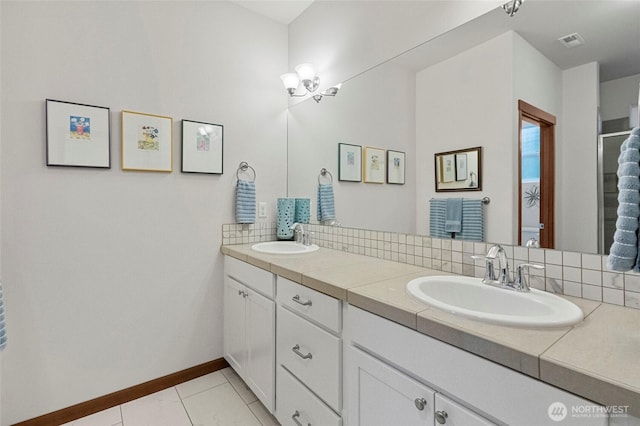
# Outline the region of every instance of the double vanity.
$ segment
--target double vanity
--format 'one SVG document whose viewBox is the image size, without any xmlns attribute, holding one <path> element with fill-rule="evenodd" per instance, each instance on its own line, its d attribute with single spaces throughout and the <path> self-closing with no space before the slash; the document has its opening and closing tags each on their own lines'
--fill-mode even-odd
<svg viewBox="0 0 640 426">
<path fill-rule="evenodd" d="M 225 246 L 224 357 L 265 405 L 283 425 L 388 425 L 392 424 L 513 425 L 573 424 L 578 425 L 634 425 L 640 415 L 640 372 L 638 368 L 640 311 L 574 298 L 562 298 L 541 291 L 521 292 L 492 287 L 477 279 L 330 249 L 293 243 L 275 242 Z M 475 295 L 460 298 L 454 295 Z"/>
</svg>

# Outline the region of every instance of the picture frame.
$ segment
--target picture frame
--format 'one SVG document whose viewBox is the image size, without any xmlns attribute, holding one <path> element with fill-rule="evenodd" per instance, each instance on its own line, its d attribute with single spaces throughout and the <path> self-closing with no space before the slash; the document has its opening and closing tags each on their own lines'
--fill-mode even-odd
<svg viewBox="0 0 640 426">
<path fill-rule="evenodd" d="M 441 175 L 440 181 L 444 183 L 455 182 L 455 155 L 451 154 L 447 154 L 449 155 L 444 155 L 440 156 L 440 177 Z"/>
<path fill-rule="evenodd" d="M 387 183 L 392 184 L 396 184 L 405 185 L 405 153 L 403 152 L 392 150 L 387 150 Z"/>
<path fill-rule="evenodd" d="M 467 164 L 467 153 L 461 154 L 455 154 L 456 174 L 455 181 L 465 181 L 468 179 Z"/>
<path fill-rule="evenodd" d="M 338 181 L 362 182 L 362 147 L 359 145 L 355 145 L 343 143 L 339 143 L 339 154 L 338 177 Z"/>
<path fill-rule="evenodd" d="M 122 110 L 122 170 L 165 172 L 172 173 L 173 157 L 173 121 L 172 117 Z"/>
<path fill-rule="evenodd" d="M 110 130 L 110 108 L 50 99 L 45 99 L 46 129 L 46 166 L 82 167 L 93 168 L 111 168 Z"/>
<path fill-rule="evenodd" d="M 371 147 L 363 147 L 363 181 L 367 183 L 377 183 L 381 184 L 385 183 L 386 175 L 385 169 L 386 164 L 385 157 L 385 150 L 383 149 Z"/>
<path fill-rule="evenodd" d="M 181 123 L 182 125 L 181 173 L 219 174 L 223 174 L 223 163 L 224 125 L 202 122 L 183 119 Z"/>
<path fill-rule="evenodd" d="M 436 192 L 465 191 L 482 191 L 482 147 L 474 147 L 459 150 L 436 153 L 434 155 L 435 187 Z"/>
</svg>

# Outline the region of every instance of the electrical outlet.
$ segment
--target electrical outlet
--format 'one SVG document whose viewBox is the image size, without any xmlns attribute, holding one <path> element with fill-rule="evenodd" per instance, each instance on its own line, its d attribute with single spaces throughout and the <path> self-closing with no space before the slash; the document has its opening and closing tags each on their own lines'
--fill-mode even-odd
<svg viewBox="0 0 640 426">
<path fill-rule="evenodd" d="M 259 202 L 258 207 L 258 217 L 261 218 L 266 218 L 267 216 L 267 203 L 265 202 Z"/>
</svg>

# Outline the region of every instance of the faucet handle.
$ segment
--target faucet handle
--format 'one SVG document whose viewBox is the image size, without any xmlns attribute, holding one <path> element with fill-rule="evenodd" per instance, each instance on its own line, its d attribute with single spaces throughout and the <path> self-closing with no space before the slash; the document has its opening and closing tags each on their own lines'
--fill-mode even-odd
<svg viewBox="0 0 640 426">
<path fill-rule="evenodd" d="M 533 264 L 525 263 L 517 265 L 516 272 L 515 280 L 513 285 L 515 290 L 527 292 L 530 291 L 530 287 L 529 287 L 523 274 L 523 268 L 542 270 L 546 268 L 542 265 L 538 264 Z"/>
<path fill-rule="evenodd" d="M 489 257 L 482 255 L 471 255 L 470 257 L 475 260 L 485 260 L 485 274 L 483 279 L 483 283 L 488 283 L 496 280 L 495 268 L 494 266 L 493 259 Z"/>
</svg>

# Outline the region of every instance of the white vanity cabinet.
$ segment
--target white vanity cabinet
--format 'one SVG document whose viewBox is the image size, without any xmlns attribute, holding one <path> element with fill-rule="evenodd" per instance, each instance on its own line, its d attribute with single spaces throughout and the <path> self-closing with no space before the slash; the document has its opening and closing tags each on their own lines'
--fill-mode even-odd
<svg viewBox="0 0 640 426">
<path fill-rule="evenodd" d="M 276 416 L 282 425 L 341 425 L 342 384 L 341 301 L 278 276 L 277 281 L 277 349 Z"/>
<path fill-rule="evenodd" d="M 269 411 L 274 412 L 275 405 L 275 276 L 269 272 L 230 257 L 225 256 L 224 296 L 224 356 L 227 361 Z"/>
<path fill-rule="evenodd" d="M 594 407 L 593 403 L 532 378 L 355 307 L 347 305 L 344 310 L 344 382 L 345 396 L 343 416 L 346 425 L 399 424 L 384 420 L 402 417 L 402 424 L 457 425 L 471 426 L 500 424 L 526 426 L 556 425 L 550 414 L 551 407 L 561 404 L 568 409 L 568 416 L 562 421 L 563 425 L 593 425 L 604 426 L 608 424 L 607 416 L 575 417 L 569 415 L 572 407 Z M 427 423 L 419 423 L 422 415 Z M 422 398 L 426 402 L 422 411 Z M 393 402 L 385 402 L 389 398 L 393 398 Z"/>
</svg>

